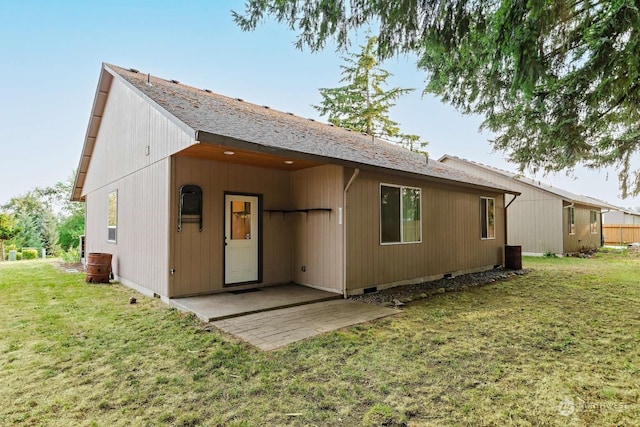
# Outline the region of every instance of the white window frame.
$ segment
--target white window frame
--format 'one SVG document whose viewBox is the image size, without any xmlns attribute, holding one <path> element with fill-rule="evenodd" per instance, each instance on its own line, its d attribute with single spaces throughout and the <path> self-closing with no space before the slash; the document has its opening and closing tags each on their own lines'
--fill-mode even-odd
<svg viewBox="0 0 640 427">
<path fill-rule="evenodd" d="M 568 211 L 568 217 L 569 235 L 575 235 L 575 207 L 571 206 L 569 206 Z"/>
<path fill-rule="evenodd" d="M 118 232 L 117 228 L 118 220 L 118 191 L 116 190 L 108 193 L 107 198 L 107 242 L 112 243 L 117 243 L 117 238 Z M 115 222 L 112 226 L 110 215 L 110 210 L 111 200 L 113 196 L 115 200 Z M 114 239 L 110 239 L 110 232 L 113 228 L 114 232 Z"/>
<path fill-rule="evenodd" d="M 378 207 L 379 211 L 379 244 L 384 246 L 391 245 L 419 244 L 422 243 L 422 220 L 423 216 L 422 201 L 422 189 L 418 187 L 407 186 L 385 183 L 379 183 L 379 190 Z M 401 223 L 400 224 L 400 242 L 382 242 L 382 211 L 381 207 L 382 195 L 382 186 L 388 187 L 399 188 L 400 190 L 400 200 L 399 207 L 400 211 L 399 215 Z M 404 233 L 402 223 L 403 219 L 402 215 L 403 209 L 403 200 L 402 193 L 403 189 L 418 190 L 420 199 L 419 240 L 415 241 L 407 242 L 404 241 Z"/>
<path fill-rule="evenodd" d="M 480 234 L 481 240 L 496 240 L 496 214 L 495 216 L 496 211 L 495 198 L 484 196 L 480 196 L 481 201 L 480 206 L 481 207 L 480 218 Z M 486 223 L 487 237 L 483 236 L 482 222 L 483 218 L 482 205 L 482 200 L 491 200 L 492 202 L 494 223 L 493 227 L 493 236 L 489 236 L 489 211 L 484 212 Z M 488 201 L 485 205 L 488 211 L 489 206 Z"/>
<path fill-rule="evenodd" d="M 598 232 L 598 215 L 597 211 L 591 209 L 590 214 L 590 233 L 593 234 L 597 234 Z M 594 223 L 593 218 L 595 218 L 595 222 Z"/>
</svg>

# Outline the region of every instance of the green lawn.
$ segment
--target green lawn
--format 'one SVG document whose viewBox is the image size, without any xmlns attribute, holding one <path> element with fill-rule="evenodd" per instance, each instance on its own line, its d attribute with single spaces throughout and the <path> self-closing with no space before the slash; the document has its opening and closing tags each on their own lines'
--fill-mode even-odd
<svg viewBox="0 0 640 427">
<path fill-rule="evenodd" d="M 534 269 L 530 274 L 461 292 L 443 294 L 408 304 L 400 315 L 307 340 L 270 353 L 261 352 L 219 331 L 207 332 L 202 324 L 169 308 L 158 300 L 137 295 L 138 305 L 129 305 L 128 298 L 136 293 L 119 285 L 85 285 L 82 274 L 63 273 L 51 263 L 27 261 L 0 264 L 0 425 L 48 426 L 213 425 L 440 425 L 637 425 L 640 421 L 640 259 L 618 254 L 602 254 L 592 259 L 525 259 L 525 267 Z"/>
</svg>

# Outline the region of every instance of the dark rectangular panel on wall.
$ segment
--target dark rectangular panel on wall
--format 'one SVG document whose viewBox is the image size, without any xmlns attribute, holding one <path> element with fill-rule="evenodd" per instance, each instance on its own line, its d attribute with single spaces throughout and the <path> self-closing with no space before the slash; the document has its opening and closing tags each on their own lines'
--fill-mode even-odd
<svg viewBox="0 0 640 427">
<path fill-rule="evenodd" d="M 203 228 L 202 203 L 202 191 L 200 187 L 196 185 L 184 185 L 180 188 L 179 203 L 179 211 L 178 232 L 182 231 L 183 223 L 199 223 L 199 229 L 201 232 Z"/>
</svg>

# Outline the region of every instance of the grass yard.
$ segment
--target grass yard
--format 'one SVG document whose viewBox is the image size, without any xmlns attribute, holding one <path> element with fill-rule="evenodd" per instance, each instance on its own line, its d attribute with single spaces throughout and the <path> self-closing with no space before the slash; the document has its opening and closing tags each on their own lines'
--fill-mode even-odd
<svg viewBox="0 0 640 427">
<path fill-rule="evenodd" d="M 99 426 L 214 425 L 249 426 L 276 425 L 458 425 L 463 426 L 502 425 L 638 425 L 640 421 L 640 259 L 623 254 L 600 254 L 591 259 L 525 259 L 525 267 L 534 269 L 530 274 L 488 286 L 439 295 L 408 304 L 400 315 L 307 340 L 267 354 L 217 331 L 207 332 L 200 322 L 172 310 L 158 300 L 137 295 L 138 304 L 129 306 L 128 299 L 134 292 L 119 285 L 86 285 L 82 274 L 63 273 L 51 263 L 28 261 L 0 264 L 0 425 L 45 426 L 95 425 Z"/>
</svg>

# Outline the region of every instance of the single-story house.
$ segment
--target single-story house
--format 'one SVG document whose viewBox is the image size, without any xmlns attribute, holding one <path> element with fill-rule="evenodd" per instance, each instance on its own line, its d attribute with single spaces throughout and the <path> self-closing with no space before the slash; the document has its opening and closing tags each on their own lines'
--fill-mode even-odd
<svg viewBox="0 0 640 427">
<path fill-rule="evenodd" d="M 439 162 L 521 193 L 513 200 L 508 200 L 507 235 L 507 245 L 521 245 L 523 255 L 539 255 L 552 253 L 560 255 L 577 252 L 584 248 L 597 248 L 602 246 L 602 223 L 601 210 L 607 208 L 606 204 L 589 197 L 576 195 L 564 190 L 524 176 L 475 162 L 448 155 L 440 157 Z"/>
<path fill-rule="evenodd" d="M 346 295 L 491 268 L 502 264 L 505 239 L 505 198 L 513 191 L 373 137 L 222 95 L 128 69 L 103 63 L 71 199 L 86 202 L 86 251 L 113 254 L 113 273 L 119 281 L 146 294 L 154 294 L 164 299 L 285 283 L 295 283 Z"/>
<path fill-rule="evenodd" d="M 636 243 L 640 241 L 640 212 L 630 209 L 608 204 L 608 208 L 602 210 L 603 222 L 603 240 L 605 244 L 619 245 Z"/>
<path fill-rule="evenodd" d="M 608 224 L 621 225 L 640 225 L 640 212 L 629 209 L 616 206 L 612 206 L 607 210 L 603 212 L 603 224 L 608 225 Z"/>
</svg>

